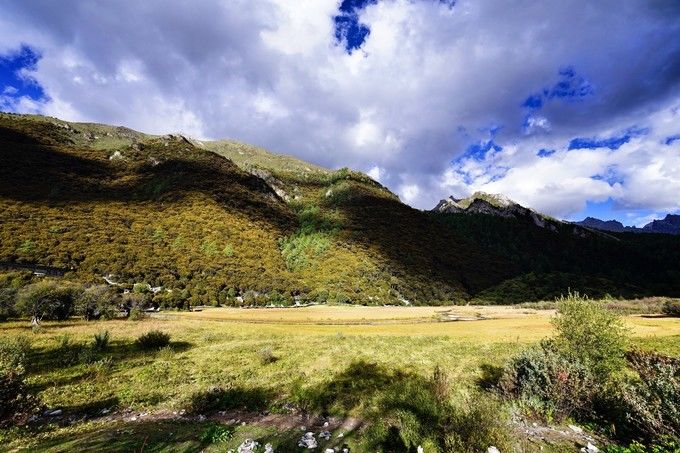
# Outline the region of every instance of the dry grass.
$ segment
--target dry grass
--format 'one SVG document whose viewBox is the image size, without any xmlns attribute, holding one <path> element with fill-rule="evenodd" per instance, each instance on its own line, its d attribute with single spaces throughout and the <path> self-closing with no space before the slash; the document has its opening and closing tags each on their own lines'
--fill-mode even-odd
<svg viewBox="0 0 680 453">
<path fill-rule="evenodd" d="M 215 386 L 271 395 L 275 407 L 291 399 L 298 384 L 306 388 L 323 385 L 358 363 L 369 363 L 429 379 L 437 365 L 450 377 L 454 398 L 473 394 L 482 364 L 497 365 L 528 344 L 551 334 L 550 311 L 526 310 L 507 307 L 452 307 L 453 312 L 463 315 L 482 315 L 493 319 L 478 321 L 441 322 L 436 319 L 447 307 L 339 307 L 319 306 L 293 309 L 210 309 L 193 313 L 168 312 L 140 321 L 107 321 L 89 322 L 74 320 L 61 323 L 44 323 L 41 333 L 33 333 L 27 321 L 0 323 L 0 338 L 24 335 L 32 341 L 33 351 L 29 382 L 47 406 L 72 412 L 92 404 L 104 404 L 137 411 L 176 411 L 187 407 L 190 396 Z M 630 316 L 625 318 L 637 345 L 671 354 L 680 354 L 680 318 Z M 75 344 L 91 343 L 96 333 L 106 329 L 111 333 L 110 346 L 101 356 L 109 362 L 103 366 L 96 362 L 67 364 L 57 364 L 60 339 L 67 334 Z M 139 335 L 152 330 L 161 330 L 171 335 L 171 347 L 158 351 L 142 351 L 135 347 L 134 341 Z M 37 437 L 15 437 L 12 446 L 33 445 L 56 441 L 53 434 L 47 432 Z M 277 359 L 262 365 L 261 350 L 270 350 Z"/>
</svg>

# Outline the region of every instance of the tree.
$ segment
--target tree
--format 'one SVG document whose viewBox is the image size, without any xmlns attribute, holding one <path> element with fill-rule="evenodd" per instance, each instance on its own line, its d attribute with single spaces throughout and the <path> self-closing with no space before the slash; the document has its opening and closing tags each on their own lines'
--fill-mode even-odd
<svg viewBox="0 0 680 453">
<path fill-rule="evenodd" d="M 75 302 L 78 298 L 82 290 L 79 286 L 67 283 L 62 283 L 51 280 L 47 280 L 28 285 L 20 290 L 18 294 L 17 307 L 17 311 L 22 315 L 32 317 L 32 322 L 37 323 L 44 319 L 49 320 L 64 320 L 73 315 L 75 310 Z"/>
<path fill-rule="evenodd" d="M 80 294 L 76 302 L 76 313 L 82 316 L 86 320 L 94 320 L 103 317 L 107 319 L 113 318 L 116 307 L 120 302 L 120 297 L 116 290 L 106 285 L 98 285 L 87 288 Z"/>
</svg>

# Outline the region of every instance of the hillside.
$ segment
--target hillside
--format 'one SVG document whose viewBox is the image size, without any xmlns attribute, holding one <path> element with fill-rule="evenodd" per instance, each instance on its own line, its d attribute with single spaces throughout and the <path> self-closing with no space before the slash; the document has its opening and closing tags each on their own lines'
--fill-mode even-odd
<svg viewBox="0 0 680 453">
<path fill-rule="evenodd" d="M 66 122 L 47 117 L 0 114 L 0 152 L 4 164 L 0 169 L 0 264 L 7 269 L 38 265 L 61 269 L 67 279 L 103 284 L 103 276 L 127 289 L 140 282 L 161 288 L 154 300 L 169 307 L 204 304 L 290 304 L 296 302 L 383 304 L 420 304 L 463 303 L 470 300 L 505 303 L 518 300 L 547 298 L 574 289 L 628 296 L 645 295 L 677 295 L 680 290 L 680 239 L 662 235 L 604 234 L 537 215 L 500 217 L 481 212 L 462 214 L 423 212 L 404 205 L 394 194 L 364 174 L 344 169 L 334 171 L 233 141 L 197 141 L 178 135 L 152 136 L 121 127 Z"/>
<path fill-rule="evenodd" d="M 494 273 L 483 272 L 490 267 L 488 256 L 441 227 L 423 213 L 403 205 L 392 193 L 362 174 L 344 170 L 333 172 L 309 165 L 309 171 L 280 163 L 291 159 L 272 156 L 263 160 L 278 164 L 266 171 L 279 181 L 283 189 L 294 196 L 286 203 L 262 178 L 254 176 L 223 157 L 180 136 L 155 137 L 108 126 L 74 124 L 48 118 L 2 114 L 0 118 L 0 134 L 2 161 L 0 192 L 2 211 L 0 261 L 7 263 L 33 263 L 67 269 L 66 278 L 102 283 L 105 276 L 128 287 L 142 282 L 168 289 L 157 296 L 181 306 L 187 298 L 191 303 L 236 303 L 239 294 L 248 303 L 291 303 L 293 296 L 302 301 L 366 303 L 370 304 L 459 302 L 510 275 L 510 267 L 490 264 Z M 222 154 L 237 152 L 243 145 L 217 142 Z"/>
</svg>

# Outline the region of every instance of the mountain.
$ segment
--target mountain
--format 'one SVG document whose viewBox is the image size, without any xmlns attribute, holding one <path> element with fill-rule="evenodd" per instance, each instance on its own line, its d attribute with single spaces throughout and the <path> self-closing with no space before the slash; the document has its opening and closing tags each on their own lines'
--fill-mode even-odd
<svg viewBox="0 0 680 453">
<path fill-rule="evenodd" d="M 573 223 L 576 225 L 611 232 L 655 233 L 669 234 L 676 235 L 680 235 L 680 215 L 676 215 L 668 214 L 663 220 L 655 220 L 647 224 L 641 228 L 626 226 L 615 220 L 604 221 L 593 217 L 588 217 L 581 221 Z"/>
<path fill-rule="evenodd" d="M 649 223 L 643 227 L 643 230 L 649 232 L 670 234 L 679 235 L 680 233 L 680 215 L 667 214 L 665 218 L 661 220 L 655 220 Z"/>
<path fill-rule="evenodd" d="M 605 231 L 616 232 L 624 232 L 628 228 L 629 230 L 633 228 L 629 227 L 625 227 L 622 223 L 615 220 L 604 221 L 596 218 L 591 217 L 587 217 L 582 221 L 574 222 L 574 224 L 586 227 Z"/>
<path fill-rule="evenodd" d="M 450 211 L 423 212 L 402 204 L 396 195 L 364 174 L 346 169 L 332 170 L 231 140 L 199 141 L 178 134 L 150 135 L 120 127 L 86 123 L 72 123 L 43 116 L 0 114 L 0 269 L 45 269 L 71 280 L 100 284 L 115 283 L 123 290 L 141 282 L 160 289 L 153 299 L 167 306 L 206 304 L 289 304 L 295 302 L 378 304 L 424 304 L 482 302 L 504 303 L 550 298 L 570 290 L 585 290 L 591 295 L 678 295 L 680 291 L 680 237 L 661 235 L 627 235 L 606 234 L 551 219 L 503 199 L 482 195 L 471 201 L 451 200 Z"/>
<path fill-rule="evenodd" d="M 469 197 L 459 199 L 452 196 L 439 202 L 432 211 L 442 213 L 481 214 L 509 218 L 515 218 L 519 219 L 524 218 L 530 219 L 537 227 L 544 228 L 553 231 L 557 231 L 557 224 L 562 223 L 553 218 L 537 212 L 531 209 L 524 207 L 505 196 L 500 194 L 490 194 L 483 192 L 476 192 Z"/>
</svg>

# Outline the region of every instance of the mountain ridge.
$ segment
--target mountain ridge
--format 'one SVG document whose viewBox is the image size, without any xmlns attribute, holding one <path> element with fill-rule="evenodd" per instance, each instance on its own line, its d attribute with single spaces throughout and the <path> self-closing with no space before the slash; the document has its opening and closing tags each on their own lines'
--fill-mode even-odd
<svg viewBox="0 0 680 453">
<path fill-rule="evenodd" d="M 620 222 L 616 220 L 612 220 L 604 221 L 598 218 L 588 217 L 581 221 L 573 222 L 574 224 L 604 231 L 617 232 L 648 233 L 654 233 L 676 235 L 680 235 L 680 215 L 668 214 L 662 219 L 656 219 L 648 223 L 641 228 L 633 226 L 625 226 Z"/>
</svg>

